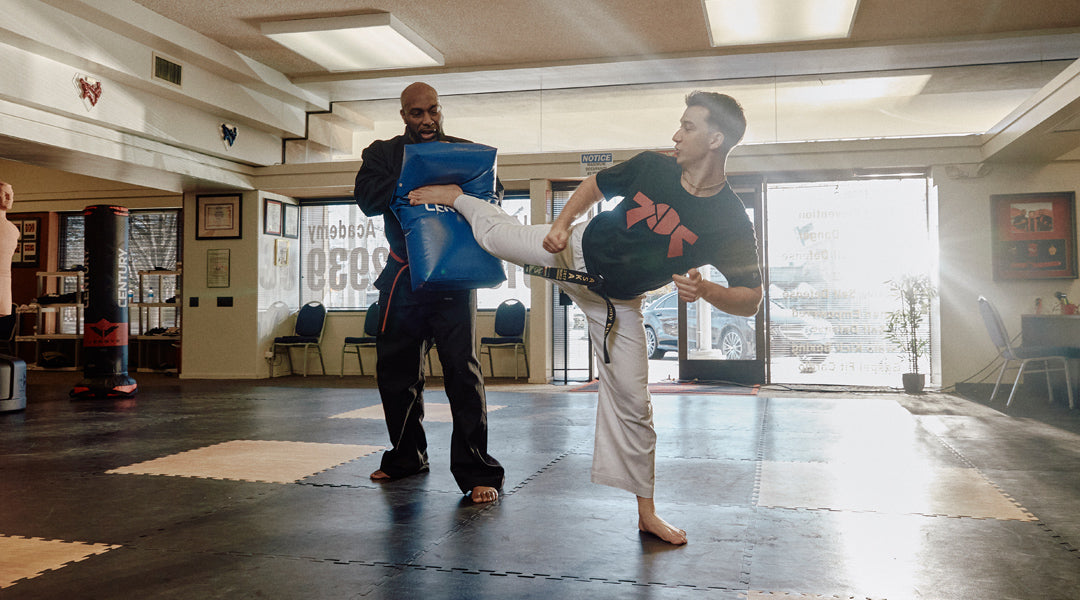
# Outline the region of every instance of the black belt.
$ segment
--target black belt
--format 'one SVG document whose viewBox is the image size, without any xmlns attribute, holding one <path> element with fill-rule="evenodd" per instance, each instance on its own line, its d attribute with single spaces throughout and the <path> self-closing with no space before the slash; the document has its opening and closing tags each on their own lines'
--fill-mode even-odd
<svg viewBox="0 0 1080 600">
<path fill-rule="evenodd" d="M 585 272 L 558 267 L 549 267 L 533 265 L 524 265 L 524 274 L 537 276 L 556 281 L 583 285 L 603 298 L 607 307 L 607 314 L 605 324 L 602 350 L 605 364 L 610 363 L 607 346 L 608 335 L 612 329 L 615 321 L 615 309 L 604 288 L 603 279 L 598 276 Z"/>
</svg>

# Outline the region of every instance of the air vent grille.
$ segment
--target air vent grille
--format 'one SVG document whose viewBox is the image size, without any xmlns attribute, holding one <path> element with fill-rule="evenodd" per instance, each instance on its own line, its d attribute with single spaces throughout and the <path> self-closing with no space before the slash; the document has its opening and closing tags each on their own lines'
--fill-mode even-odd
<svg viewBox="0 0 1080 600">
<path fill-rule="evenodd" d="M 182 85 L 182 66 L 159 56 L 154 55 L 154 77 L 178 86 Z"/>
</svg>

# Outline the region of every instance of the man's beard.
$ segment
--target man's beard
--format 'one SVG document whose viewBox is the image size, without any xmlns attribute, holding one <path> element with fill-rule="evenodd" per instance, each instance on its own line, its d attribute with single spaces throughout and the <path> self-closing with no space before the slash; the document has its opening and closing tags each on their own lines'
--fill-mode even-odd
<svg viewBox="0 0 1080 600">
<path fill-rule="evenodd" d="M 413 142 L 439 141 L 443 136 L 441 125 L 436 125 L 435 127 L 429 128 L 422 128 L 414 130 L 410 129 L 410 136 Z M 426 138 L 424 134 L 429 134 Z M 434 136 L 430 136 L 433 132 Z"/>
</svg>

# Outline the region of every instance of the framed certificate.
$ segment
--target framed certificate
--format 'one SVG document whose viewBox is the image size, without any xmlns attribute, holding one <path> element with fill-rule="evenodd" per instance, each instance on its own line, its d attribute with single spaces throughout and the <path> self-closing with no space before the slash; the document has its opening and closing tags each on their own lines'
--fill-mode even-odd
<svg viewBox="0 0 1080 600">
<path fill-rule="evenodd" d="M 197 196 L 196 239 L 238 239 L 242 238 L 241 221 L 241 194 L 222 194 L 220 195 L 203 195 Z"/>
<path fill-rule="evenodd" d="M 299 236 L 299 229 L 300 207 L 294 204 L 284 204 L 284 215 L 283 234 L 285 238 L 297 239 Z"/>
<path fill-rule="evenodd" d="M 228 288 L 230 285 L 230 249 L 207 249 L 207 256 L 206 279 L 206 287 L 211 288 Z"/>
<path fill-rule="evenodd" d="M 282 235 L 282 202 L 274 200 L 266 199 L 264 202 L 264 234 L 278 236 Z"/>
</svg>

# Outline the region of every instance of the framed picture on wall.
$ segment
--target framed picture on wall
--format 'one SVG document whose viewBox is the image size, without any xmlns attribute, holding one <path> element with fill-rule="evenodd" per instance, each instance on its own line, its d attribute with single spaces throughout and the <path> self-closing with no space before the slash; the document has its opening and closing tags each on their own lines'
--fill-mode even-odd
<svg viewBox="0 0 1080 600">
<path fill-rule="evenodd" d="M 995 280 L 1040 279 L 1065 279 L 1078 277 L 1076 242 L 1075 195 L 1071 192 L 991 195 L 991 218 L 993 275 Z"/>
<path fill-rule="evenodd" d="M 290 243 L 288 239 L 279 239 L 275 241 L 275 255 L 274 262 L 275 266 L 284 266 L 288 265 L 288 259 Z"/>
<path fill-rule="evenodd" d="M 207 249 L 206 288 L 228 288 L 230 285 L 230 249 Z"/>
<path fill-rule="evenodd" d="M 196 239 L 238 239 L 242 238 L 241 221 L 241 194 L 219 194 L 217 195 L 201 195 L 196 198 L 197 209 L 196 218 Z"/>
<path fill-rule="evenodd" d="M 283 234 L 286 238 L 297 239 L 299 236 L 299 223 L 300 209 L 298 205 L 292 204 L 284 204 L 284 215 Z"/>
<path fill-rule="evenodd" d="M 264 234 L 279 236 L 282 234 L 282 202 L 268 199 L 264 203 Z"/>
<path fill-rule="evenodd" d="M 11 218 L 10 220 L 19 230 L 20 234 L 12 260 L 12 267 L 31 267 L 35 268 L 39 267 L 38 236 L 40 224 L 40 218 L 34 217 L 32 218 Z"/>
</svg>

